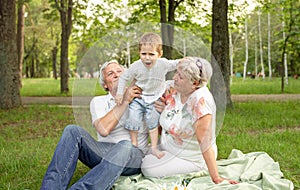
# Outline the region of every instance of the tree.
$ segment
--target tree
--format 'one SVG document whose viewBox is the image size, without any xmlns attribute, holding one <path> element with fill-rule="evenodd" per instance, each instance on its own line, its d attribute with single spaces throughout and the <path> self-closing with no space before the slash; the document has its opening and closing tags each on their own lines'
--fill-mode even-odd
<svg viewBox="0 0 300 190">
<path fill-rule="evenodd" d="M 172 49 L 174 38 L 174 33 L 175 15 L 175 11 L 176 9 L 183 0 L 177 0 L 179 1 L 173 0 L 169 0 L 168 3 L 168 10 L 167 12 L 167 7 L 166 0 L 159 0 L 160 12 L 160 22 L 162 23 L 161 27 L 161 31 L 163 43 L 163 48 L 164 56 L 167 58 L 171 59 L 172 57 Z M 168 17 L 167 15 L 168 12 Z"/>
<path fill-rule="evenodd" d="M 247 18 L 245 18 L 245 60 L 244 65 L 243 80 L 247 79 L 246 78 L 246 73 L 248 61 L 248 56 L 249 58 L 248 54 L 248 50 L 249 52 L 248 47 L 248 27 Z"/>
<path fill-rule="evenodd" d="M 273 78 L 272 77 L 272 73 L 271 58 L 271 29 L 269 28 L 271 28 L 270 24 L 271 26 L 270 19 L 270 11 L 269 9 L 267 15 L 268 13 L 268 59 L 269 75 L 269 79 Z M 269 4 L 269 1 L 268 2 Z"/>
<path fill-rule="evenodd" d="M 213 74 L 211 82 L 211 88 L 213 94 L 218 92 L 224 90 L 226 91 L 227 107 L 232 107 L 233 106 L 231 98 L 230 89 L 230 79 L 229 75 L 230 71 L 229 58 L 229 45 L 228 22 L 227 18 L 228 6 L 228 0 L 213 0 L 212 13 L 212 56 L 213 56 L 211 61 L 214 70 L 219 64 L 225 83 L 225 87 L 218 87 L 218 82 Z"/>
<path fill-rule="evenodd" d="M 261 69 L 261 73 L 263 80 L 265 77 L 264 65 L 263 56 L 263 45 L 262 36 L 261 27 L 262 29 L 261 24 L 261 13 L 259 10 L 258 15 L 258 31 L 259 39 L 260 51 L 260 55 Z"/>
<path fill-rule="evenodd" d="M 16 25 L 14 24 L 16 21 L 16 2 L 8 0 L 1 0 L 0 13 L 0 43 L 1 41 L 0 48 L 0 87 L 1 85 L 0 92 L 0 105 L 1 109 L 7 109 L 17 107 L 21 105 L 20 88 L 20 76 L 19 72 L 18 59 L 17 61 L 18 55 L 16 45 Z"/>
<path fill-rule="evenodd" d="M 282 20 L 283 28 L 283 42 L 281 60 L 281 91 L 283 94 L 284 90 L 284 77 L 286 80 L 287 85 L 288 83 L 288 77 L 287 58 L 287 51 L 289 40 L 294 33 L 292 31 L 295 26 L 295 19 L 299 17 L 299 13 L 297 10 L 296 15 L 292 15 L 294 14 L 293 8 L 294 4 L 297 4 L 290 1 L 285 5 L 285 6 L 287 10 L 288 17 L 286 18 L 285 17 L 285 12 L 283 7 L 283 22 Z M 288 20 L 288 24 L 289 25 L 285 26 L 285 20 L 287 19 Z"/>
<path fill-rule="evenodd" d="M 73 1 L 71 0 L 55 0 L 55 4 L 60 14 L 61 26 L 62 30 L 61 35 L 61 55 L 60 63 L 61 89 L 61 93 L 68 93 L 69 91 L 68 83 L 69 73 L 68 51 L 69 43 L 69 38 L 71 33 L 72 27 L 72 21 Z"/>
<path fill-rule="evenodd" d="M 17 31 L 17 43 L 18 61 L 20 78 L 20 84 L 22 87 L 22 80 L 21 82 L 22 76 L 22 68 L 23 64 L 24 48 L 24 18 L 25 6 L 23 0 L 19 0 L 18 3 L 18 14 Z"/>
<path fill-rule="evenodd" d="M 58 14 L 56 9 L 51 9 L 47 7 L 42 11 L 44 12 L 43 16 L 47 21 L 47 26 L 48 26 L 50 31 L 50 35 L 49 37 L 51 40 L 50 46 L 51 46 L 52 67 L 52 75 L 55 80 L 57 80 L 58 76 L 57 71 L 57 56 L 59 48 L 59 39 L 60 41 L 59 35 L 60 31 L 58 26 L 59 22 L 59 14 Z"/>
</svg>

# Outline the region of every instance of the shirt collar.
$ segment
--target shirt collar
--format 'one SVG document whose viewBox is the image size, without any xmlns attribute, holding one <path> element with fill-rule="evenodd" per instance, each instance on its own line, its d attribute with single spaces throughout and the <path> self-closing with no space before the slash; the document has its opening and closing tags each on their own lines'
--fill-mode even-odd
<svg viewBox="0 0 300 190">
<path fill-rule="evenodd" d="M 107 100 L 111 102 L 111 101 L 115 101 L 113 96 L 112 96 L 110 92 L 109 92 L 107 96 Z"/>
</svg>

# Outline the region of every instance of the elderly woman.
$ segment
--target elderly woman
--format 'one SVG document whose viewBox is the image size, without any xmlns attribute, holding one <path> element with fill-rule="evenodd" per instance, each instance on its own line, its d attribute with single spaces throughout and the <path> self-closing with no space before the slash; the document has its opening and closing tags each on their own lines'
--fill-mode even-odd
<svg viewBox="0 0 300 190">
<path fill-rule="evenodd" d="M 164 157 L 159 159 L 150 154 L 145 157 L 142 164 L 142 171 L 145 176 L 156 177 L 163 177 L 178 174 L 190 173 L 208 169 L 212 181 L 217 184 L 224 180 L 218 173 L 216 162 L 217 154 L 217 149 L 215 132 L 216 126 L 216 107 L 214 99 L 207 86 L 207 84 L 212 75 L 212 68 L 209 62 L 205 59 L 192 57 L 186 57 L 177 65 L 177 71 L 173 78 L 173 84 L 171 84 L 165 95 L 166 101 L 166 105 L 160 117 L 160 124 L 162 128 L 161 139 L 162 150 L 166 153 Z M 236 181 L 228 180 L 232 184 L 238 183 Z"/>
</svg>

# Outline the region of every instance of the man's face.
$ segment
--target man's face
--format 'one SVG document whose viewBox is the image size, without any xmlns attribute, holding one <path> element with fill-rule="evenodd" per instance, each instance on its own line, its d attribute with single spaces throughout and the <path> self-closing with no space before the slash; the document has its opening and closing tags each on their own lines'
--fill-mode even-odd
<svg viewBox="0 0 300 190">
<path fill-rule="evenodd" d="M 140 51 L 140 58 L 143 63 L 148 69 L 152 68 L 155 64 L 157 59 L 162 56 L 160 52 L 157 52 L 156 48 L 150 45 L 142 45 Z"/>
<path fill-rule="evenodd" d="M 116 90 L 118 86 L 118 81 L 120 76 L 123 72 L 124 71 L 122 67 L 119 64 L 115 63 L 110 63 L 103 71 L 104 80 L 105 84 L 104 87 L 108 89 L 109 91 Z"/>
</svg>

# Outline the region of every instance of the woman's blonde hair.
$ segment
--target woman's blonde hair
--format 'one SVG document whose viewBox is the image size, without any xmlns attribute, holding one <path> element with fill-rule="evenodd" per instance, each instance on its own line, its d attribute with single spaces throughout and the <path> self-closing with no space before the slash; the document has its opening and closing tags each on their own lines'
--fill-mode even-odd
<svg viewBox="0 0 300 190">
<path fill-rule="evenodd" d="M 186 57 L 181 60 L 179 65 L 178 66 L 182 71 L 187 78 L 193 83 L 196 81 L 199 81 L 198 89 L 199 88 L 206 85 L 208 85 L 207 84 L 211 78 L 213 70 L 211 64 L 206 60 L 202 58 L 198 57 Z"/>
</svg>

